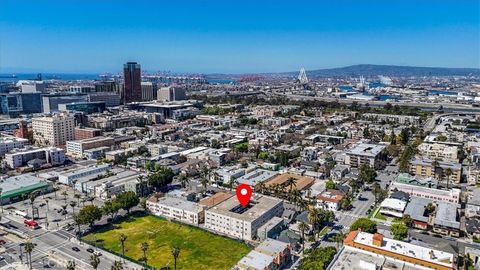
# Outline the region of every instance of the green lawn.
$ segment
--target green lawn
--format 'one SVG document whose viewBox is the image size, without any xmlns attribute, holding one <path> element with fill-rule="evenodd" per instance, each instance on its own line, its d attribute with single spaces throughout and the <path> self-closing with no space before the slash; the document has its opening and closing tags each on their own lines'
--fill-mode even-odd
<svg viewBox="0 0 480 270">
<path fill-rule="evenodd" d="M 147 242 L 149 246 L 147 253 L 148 265 L 158 267 L 171 266 L 173 269 L 173 258 L 171 254 L 171 247 L 176 246 L 180 248 L 180 255 L 177 261 L 177 269 L 229 269 L 252 249 L 244 243 L 210 233 L 201 229 L 168 221 L 159 217 L 151 216 L 144 216 L 140 217 L 132 217 L 125 221 L 98 230 L 83 237 L 83 240 L 93 243 L 96 236 L 98 246 L 121 254 L 121 247 L 118 239 L 121 232 L 127 236 L 125 244 L 125 255 L 139 261 L 142 257 L 142 252 L 140 246 L 142 242 Z"/>
<path fill-rule="evenodd" d="M 375 214 L 375 218 L 377 219 L 386 221 L 388 219 L 379 212 L 381 211 L 379 211 Z"/>
</svg>

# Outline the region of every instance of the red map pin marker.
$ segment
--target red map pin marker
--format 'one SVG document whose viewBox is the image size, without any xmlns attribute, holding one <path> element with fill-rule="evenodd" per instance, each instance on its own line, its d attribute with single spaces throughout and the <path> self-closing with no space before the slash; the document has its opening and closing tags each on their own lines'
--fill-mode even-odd
<svg viewBox="0 0 480 270">
<path fill-rule="evenodd" d="M 242 206 L 243 207 L 247 206 L 251 198 L 252 192 L 252 190 L 250 186 L 246 184 L 240 184 L 236 189 L 236 195 L 238 200 Z"/>
</svg>

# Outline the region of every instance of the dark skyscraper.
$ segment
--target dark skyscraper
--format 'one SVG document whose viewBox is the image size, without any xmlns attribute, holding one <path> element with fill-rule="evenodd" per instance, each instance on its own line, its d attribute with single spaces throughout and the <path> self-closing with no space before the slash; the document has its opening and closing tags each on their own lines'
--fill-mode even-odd
<svg viewBox="0 0 480 270">
<path fill-rule="evenodd" d="M 142 97 L 141 86 L 141 70 L 140 65 L 135 62 L 127 62 L 124 66 L 124 88 L 123 99 L 124 103 L 134 102 L 137 101 L 141 101 Z"/>
</svg>

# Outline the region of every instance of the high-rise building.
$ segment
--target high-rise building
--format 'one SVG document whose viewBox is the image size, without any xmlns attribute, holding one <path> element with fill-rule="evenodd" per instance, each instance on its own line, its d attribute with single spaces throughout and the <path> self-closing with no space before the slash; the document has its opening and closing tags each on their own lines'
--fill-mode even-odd
<svg viewBox="0 0 480 270">
<path fill-rule="evenodd" d="M 133 62 L 127 62 L 124 66 L 124 86 L 123 99 L 124 103 L 134 102 L 141 101 L 142 97 L 141 84 L 141 68 L 139 63 Z"/>
<path fill-rule="evenodd" d="M 32 121 L 33 137 L 34 141 L 40 145 L 60 147 L 65 146 L 67 141 L 74 140 L 75 118 L 68 114 L 59 114 L 51 116 L 45 117 L 41 117 L 33 118 Z"/>
<path fill-rule="evenodd" d="M 186 99 L 185 88 L 180 86 L 170 86 L 166 87 L 163 87 L 158 90 L 157 99 L 160 101 L 169 101 L 184 100 Z"/>
<path fill-rule="evenodd" d="M 142 93 L 142 101 L 149 101 L 153 100 L 156 95 L 155 94 L 157 90 L 157 85 L 151 82 L 143 82 L 141 83 Z"/>
<path fill-rule="evenodd" d="M 16 117 L 21 114 L 25 114 L 40 113 L 42 110 L 41 93 L 10 93 L 6 94 L 0 94 L 0 105 L 1 113 L 8 115 L 11 117 Z"/>
</svg>

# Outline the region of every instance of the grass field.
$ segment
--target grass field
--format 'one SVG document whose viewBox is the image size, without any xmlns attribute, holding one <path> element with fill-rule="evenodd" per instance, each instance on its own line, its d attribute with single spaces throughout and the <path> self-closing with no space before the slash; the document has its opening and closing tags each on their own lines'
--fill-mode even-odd
<svg viewBox="0 0 480 270">
<path fill-rule="evenodd" d="M 119 238 L 121 232 L 127 236 L 125 243 L 125 255 L 136 260 L 140 260 L 143 256 L 140 248 L 141 242 L 147 242 L 149 246 L 147 253 L 147 264 L 158 268 L 160 267 L 171 266 L 173 269 L 173 257 L 171 253 L 171 247 L 175 246 L 180 248 L 180 255 L 177 261 L 177 269 L 189 269 L 193 270 L 208 269 L 229 269 L 252 249 L 246 244 L 227 238 L 193 227 L 172 222 L 153 216 L 141 216 L 137 217 L 132 217 L 120 223 L 105 227 L 83 237 L 83 240 L 93 243 L 96 236 L 98 246 L 121 254 L 121 248 Z"/>
</svg>

